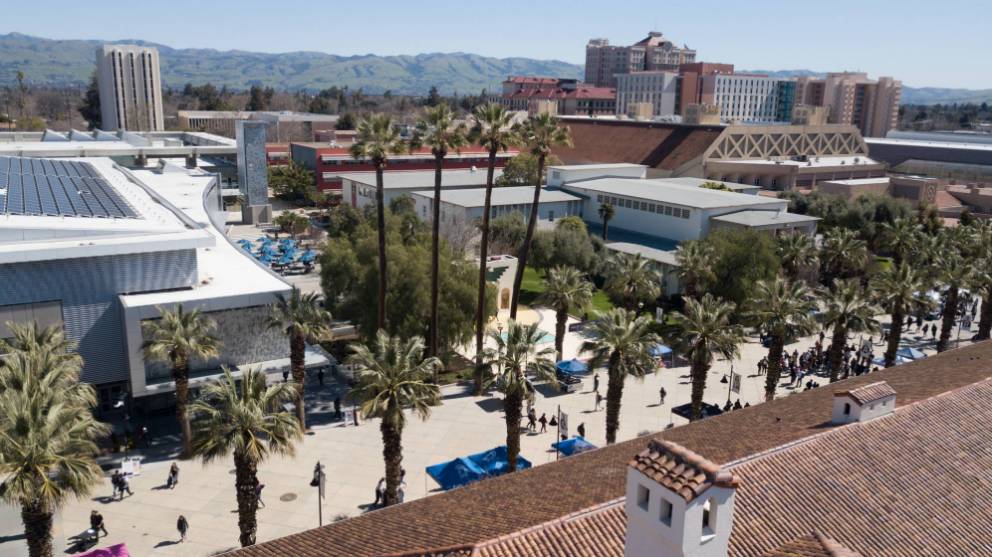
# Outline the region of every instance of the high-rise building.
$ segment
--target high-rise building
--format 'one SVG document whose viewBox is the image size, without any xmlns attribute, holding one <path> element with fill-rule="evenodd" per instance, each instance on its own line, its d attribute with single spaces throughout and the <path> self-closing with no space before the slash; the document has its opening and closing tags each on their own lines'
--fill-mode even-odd
<svg viewBox="0 0 992 557">
<path fill-rule="evenodd" d="M 901 82 L 890 77 L 881 77 L 877 81 L 869 79 L 867 74 L 858 72 L 828 73 L 825 78 L 805 77 L 797 78 L 796 104 L 829 107 L 828 119 L 829 123 L 850 124 L 858 127 L 863 135 L 869 137 L 884 137 L 888 131 L 897 125 L 901 90 Z"/>
<path fill-rule="evenodd" d="M 159 55 L 156 48 L 133 45 L 104 45 L 96 51 L 97 72 L 103 129 L 110 130 L 145 131 L 164 131 Z"/>
<path fill-rule="evenodd" d="M 590 40 L 586 48 L 585 81 L 600 87 L 616 87 L 616 75 L 644 71 L 675 71 L 683 64 L 695 62 L 696 52 L 686 46 L 678 47 L 659 32 L 651 31 L 646 38 L 630 46 L 620 46 L 610 45 L 608 39 L 600 38 Z"/>
<path fill-rule="evenodd" d="M 651 105 L 651 117 L 675 115 L 676 101 L 678 91 L 678 74 L 671 71 L 644 71 L 617 75 L 616 114 L 629 114 L 632 104 L 647 103 Z"/>
<path fill-rule="evenodd" d="M 734 74 L 715 74 L 700 76 L 700 103 L 719 106 L 722 120 L 732 122 L 755 123 L 790 122 L 796 96 L 796 82 L 792 79 L 774 78 L 762 75 Z"/>
<path fill-rule="evenodd" d="M 719 74 L 734 74 L 734 64 L 698 62 L 694 63 L 681 64 L 678 69 L 679 77 L 679 92 L 675 109 L 677 114 L 685 114 L 685 110 L 688 106 L 696 104 L 704 104 L 701 95 L 701 85 L 700 80 L 701 76 Z"/>
</svg>

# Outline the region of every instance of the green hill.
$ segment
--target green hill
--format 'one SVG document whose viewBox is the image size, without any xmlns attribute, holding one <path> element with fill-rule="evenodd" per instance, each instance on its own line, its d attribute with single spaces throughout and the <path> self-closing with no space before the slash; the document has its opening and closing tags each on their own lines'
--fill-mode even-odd
<svg viewBox="0 0 992 557">
<path fill-rule="evenodd" d="M 484 88 L 491 88 L 511 74 L 582 77 L 582 66 L 559 61 L 522 58 L 494 58 L 465 53 L 434 53 L 405 56 L 386 56 L 366 55 L 345 57 L 316 52 L 294 52 L 274 54 L 242 51 L 220 51 L 209 49 L 178 49 L 142 41 L 117 41 L 121 43 L 148 44 L 159 49 L 163 84 L 177 89 L 187 83 L 200 84 L 208 82 L 221 86 L 242 89 L 258 84 L 294 90 L 316 90 L 334 86 L 362 89 L 369 93 L 381 93 L 387 90 L 400 94 L 424 94 L 435 84 L 443 93 L 475 94 Z M 35 85 L 81 85 L 87 83 L 95 67 L 95 51 L 105 41 L 91 40 L 53 40 L 12 33 L 0 36 L 0 86 L 14 84 L 17 70 L 24 71 L 28 82 Z"/>
</svg>

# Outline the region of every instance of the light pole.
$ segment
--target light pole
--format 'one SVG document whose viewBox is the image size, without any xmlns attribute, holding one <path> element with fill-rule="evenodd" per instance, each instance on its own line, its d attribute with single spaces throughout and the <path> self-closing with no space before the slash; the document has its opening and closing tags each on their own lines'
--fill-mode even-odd
<svg viewBox="0 0 992 557">
<path fill-rule="evenodd" d="M 318 518 L 319 526 L 322 526 L 322 501 L 325 495 L 326 474 L 323 467 L 318 460 L 314 467 L 313 478 L 309 485 L 318 488 Z"/>
</svg>

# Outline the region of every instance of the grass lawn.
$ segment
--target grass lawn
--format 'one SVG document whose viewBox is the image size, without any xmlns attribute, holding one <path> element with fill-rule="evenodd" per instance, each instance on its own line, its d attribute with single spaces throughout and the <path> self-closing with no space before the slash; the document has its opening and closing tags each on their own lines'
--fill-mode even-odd
<svg viewBox="0 0 992 557">
<path fill-rule="evenodd" d="M 544 278 L 540 272 L 532 267 L 528 266 L 525 270 L 521 286 L 520 300 L 521 304 L 530 306 L 534 305 L 539 297 L 545 290 Z M 590 311 L 603 312 L 613 308 L 613 305 L 605 292 L 599 289 L 595 289 L 593 295 Z"/>
</svg>

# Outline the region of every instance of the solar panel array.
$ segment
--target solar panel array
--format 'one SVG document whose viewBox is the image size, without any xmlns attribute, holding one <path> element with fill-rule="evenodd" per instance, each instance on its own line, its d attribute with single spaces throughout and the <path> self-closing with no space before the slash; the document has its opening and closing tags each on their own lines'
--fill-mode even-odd
<svg viewBox="0 0 992 557">
<path fill-rule="evenodd" d="M 99 173 L 91 164 L 77 161 L 23 157 L 0 157 L 0 214 L 92 217 L 113 218 L 138 218 L 138 214 L 116 190 Z"/>
</svg>

